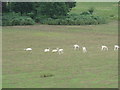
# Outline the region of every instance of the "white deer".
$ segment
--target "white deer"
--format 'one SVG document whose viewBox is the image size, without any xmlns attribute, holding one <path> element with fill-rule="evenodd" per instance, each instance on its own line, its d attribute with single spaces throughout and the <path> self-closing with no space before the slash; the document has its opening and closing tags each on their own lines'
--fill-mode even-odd
<svg viewBox="0 0 120 90">
<path fill-rule="evenodd" d="M 114 45 L 114 51 L 119 49 L 119 46 L 118 45 Z"/>
<path fill-rule="evenodd" d="M 86 53 L 87 51 L 86 47 L 82 47 L 83 51 L 83 53 Z"/>
<path fill-rule="evenodd" d="M 102 46 L 101 49 L 101 51 L 106 50 L 108 50 L 108 47 L 106 46 Z"/>
<path fill-rule="evenodd" d="M 55 48 L 57 49 L 53 49 L 52 52 L 53 53 L 54 53 L 58 52 L 59 48 Z"/>
<path fill-rule="evenodd" d="M 62 54 L 63 54 L 63 49 L 59 49 L 58 51 L 59 55 Z"/>
<path fill-rule="evenodd" d="M 32 48 L 25 48 L 27 49 L 23 49 L 26 51 L 32 51 Z"/>
<path fill-rule="evenodd" d="M 74 50 L 81 48 L 80 47 L 80 46 L 76 44 L 73 46 Z"/>
<path fill-rule="evenodd" d="M 45 50 L 44 48 L 44 52 L 49 52 L 50 50 L 50 48 L 46 48 Z"/>
</svg>

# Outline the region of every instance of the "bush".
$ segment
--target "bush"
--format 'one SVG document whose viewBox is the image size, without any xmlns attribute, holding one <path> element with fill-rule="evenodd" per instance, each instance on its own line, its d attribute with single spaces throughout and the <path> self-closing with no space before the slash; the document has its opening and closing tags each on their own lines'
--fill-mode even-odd
<svg viewBox="0 0 120 90">
<path fill-rule="evenodd" d="M 25 18 L 25 24 L 23 25 L 31 25 L 35 24 L 34 20 L 29 17 Z"/>
<path fill-rule="evenodd" d="M 94 10 L 94 7 L 92 7 L 88 9 L 88 12 L 91 14 L 93 14 Z"/>
<path fill-rule="evenodd" d="M 11 26 L 12 25 L 11 20 L 14 19 L 14 18 L 19 16 L 19 14 L 17 13 L 3 13 L 2 16 L 2 25 L 4 26 L 8 26 L 6 25 Z"/>
<path fill-rule="evenodd" d="M 31 13 L 27 13 L 26 16 L 28 16 L 32 18 L 32 20 L 35 16 L 35 15 L 32 11 Z"/>
<path fill-rule="evenodd" d="M 70 15 L 66 16 L 66 19 L 65 17 L 58 19 L 49 18 L 47 19 L 43 22 L 42 21 L 43 24 L 56 25 L 93 25 L 102 24 L 106 23 L 106 22 L 105 18 L 98 16 L 94 16 L 90 14 L 91 15 Z"/>
<path fill-rule="evenodd" d="M 58 18 L 60 19 L 49 18 L 46 16 L 45 15 L 43 16 L 40 15 L 35 17 L 34 20 L 30 17 L 28 16 L 20 16 L 20 13 L 7 13 L 3 14 L 3 16 L 2 21 L 3 19 L 2 25 L 5 26 L 21 25 L 31 25 L 35 24 L 36 21 L 38 23 L 52 25 L 92 25 L 103 24 L 107 23 L 105 18 L 98 16 L 96 16 L 92 14 L 89 13 L 91 12 L 84 12 L 78 15 L 79 14 L 72 14 L 62 17 Z M 31 14 L 32 16 L 32 13 Z M 35 19 L 35 22 L 34 21 Z"/>
<path fill-rule="evenodd" d="M 35 22 L 29 17 L 20 17 L 18 18 L 14 18 L 11 22 L 12 25 L 33 25 Z"/>
<path fill-rule="evenodd" d="M 2 26 L 8 26 L 21 25 L 31 25 L 35 24 L 34 20 L 31 18 L 27 16 L 20 16 L 20 14 L 18 13 L 4 13 L 2 19 Z"/>
<path fill-rule="evenodd" d="M 98 23 L 99 24 L 103 24 L 107 23 L 106 19 L 104 17 L 96 16 L 92 16 L 92 18 L 96 20 Z"/>
<path fill-rule="evenodd" d="M 48 17 L 44 15 L 45 16 L 41 15 L 39 15 L 34 18 L 35 22 L 40 23 L 44 23 L 44 22 Z"/>
</svg>

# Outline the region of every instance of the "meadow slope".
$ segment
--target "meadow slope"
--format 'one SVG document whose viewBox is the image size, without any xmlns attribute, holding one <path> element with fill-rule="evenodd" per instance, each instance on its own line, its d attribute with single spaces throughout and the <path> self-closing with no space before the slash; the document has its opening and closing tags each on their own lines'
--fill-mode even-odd
<svg viewBox="0 0 120 90">
<path fill-rule="evenodd" d="M 77 2 L 76 7 L 74 7 L 70 13 L 73 14 L 80 14 L 82 12 L 86 11 L 91 8 L 94 8 L 94 13 L 92 14 L 97 15 L 104 17 L 105 17 L 109 20 L 117 20 L 118 18 L 118 3 L 116 2 Z"/>
<path fill-rule="evenodd" d="M 113 88 L 118 87 L 118 53 L 117 51 L 113 51 L 113 46 L 118 43 L 118 33 L 117 24 L 119 24 L 115 21 L 108 24 L 100 25 L 75 26 L 63 26 L 45 25 L 23 26 L 3 27 L 3 59 L 2 63 L 3 69 L 3 88 L 62 88 L 60 87 L 69 88 Z M 48 47 L 53 48 L 59 47 L 64 49 L 64 54 L 60 55 L 56 53 L 44 53 L 43 50 Z M 73 45 L 77 43 L 81 46 L 83 46 L 87 47 L 88 53 L 82 53 L 82 50 L 78 51 L 74 51 L 73 49 Z M 109 49 L 109 51 L 101 52 L 101 45 L 107 45 Z M 22 49 L 29 47 L 33 48 L 33 52 L 27 52 Z M 40 77 L 45 74 L 49 74 L 54 75 L 51 77 Z"/>
</svg>

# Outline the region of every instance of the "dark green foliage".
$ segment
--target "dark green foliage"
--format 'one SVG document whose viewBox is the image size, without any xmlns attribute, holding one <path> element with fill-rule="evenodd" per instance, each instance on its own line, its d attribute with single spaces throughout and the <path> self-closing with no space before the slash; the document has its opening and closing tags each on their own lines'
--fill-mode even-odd
<svg viewBox="0 0 120 90">
<path fill-rule="evenodd" d="M 99 16 L 87 15 L 71 15 L 58 19 L 54 19 L 50 18 L 46 19 L 43 23 L 42 21 L 43 24 L 56 25 L 93 25 L 102 24 L 106 23 L 106 22 L 105 18 Z"/>
<path fill-rule="evenodd" d="M 2 2 L 2 10 L 3 12 L 7 12 L 8 10 L 7 11 L 7 6 L 6 2 Z"/>
<path fill-rule="evenodd" d="M 80 14 L 81 15 L 90 15 L 91 14 L 92 15 L 94 11 L 94 8 L 92 7 L 87 10 L 89 11 L 85 11 Z"/>
<path fill-rule="evenodd" d="M 2 12 L 6 13 L 4 12 L 10 12 L 11 10 L 11 2 L 2 2 Z"/>
<path fill-rule="evenodd" d="M 12 11 L 17 12 L 21 12 L 21 14 L 25 13 L 29 13 L 33 11 L 34 9 L 34 3 L 30 2 L 13 2 L 12 1 L 11 6 Z"/>
<path fill-rule="evenodd" d="M 33 25 L 34 23 L 34 21 L 29 17 L 18 17 L 20 18 L 15 18 L 11 21 L 12 25 Z"/>
<path fill-rule="evenodd" d="M 76 2 L 18 2 L 12 2 L 8 3 L 3 3 L 3 11 L 7 12 L 7 13 L 3 14 L 3 21 L 2 25 L 4 26 L 9 25 L 32 25 L 36 22 L 37 23 L 53 25 L 91 25 L 102 24 L 106 23 L 106 19 L 102 17 L 98 16 L 96 16 L 92 13 L 94 13 L 94 8 L 92 7 L 88 9 L 88 10 L 81 13 L 79 15 L 75 14 L 69 14 L 70 10 L 74 7 L 76 6 Z M 12 12 L 13 11 L 16 13 L 9 13 L 8 12 Z M 8 8 L 10 9 L 7 9 Z"/>
<path fill-rule="evenodd" d="M 88 12 L 91 14 L 93 14 L 94 10 L 94 7 L 92 7 L 88 9 Z"/>
<path fill-rule="evenodd" d="M 49 16 L 44 16 L 46 15 L 42 16 L 44 15 L 39 15 L 34 18 L 35 22 L 40 23 L 44 22 L 48 17 Z"/>
<path fill-rule="evenodd" d="M 89 11 L 85 11 L 80 14 L 81 15 L 90 15 L 90 12 Z"/>
<path fill-rule="evenodd" d="M 20 16 L 20 14 L 18 13 L 6 13 L 8 14 L 4 13 L 2 19 L 2 24 L 3 26 L 7 26 L 20 25 L 33 25 L 35 23 L 34 20 L 27 16 Z"/>
<path fill-rule="evenodd" d="M 12 2 L 8 3 L 3 3 L 3 12 L 7 12 L 7 11 L 11 12 L 12 11 L 17 13 L 20 12 L 22 16 L 25 12 L 25 14 L 33 12 L 31 13 L 34 13 L 34 16 L 41 15 L 45 16 L 47 15 L 49 17 L 54 18 L 58 18 L 59 16 L 63 16 L 67 15 L 67 14 L 72 8 L 76 6 L 76 2 Z"/>
<path fill-rule="evenodd" d="M 71 9 L 76 6 L 76 2 L 11 2 L 7 3 L 3 3 L 3 12 L 8 12 L 4 14 L 3 15 L 3 25 L 20 25 L 29 24 L 33 24 L 33 21 L 33 20 L 38 23 L 42 23 L 46 21 L 47 18 L 53 18 L 55 19 L 60 18 L 67 15 L 68 13 L 68 11 L 69 13 Z M 26 15 L 27 16 L 33 18 L 31 19 L 32 22 L 31 23 L 27 23 L 31 20 L 30 19 L 25 20 Z M 12 12 L 19 13 L 19 15 L 10 15 L 11 14 L 8 14 Z M 6 14 L 7 14 L 9 15 L 5 15 Z"/>
<path fill-rule="evenodd" d="M 106 19 L 104 17 L 96 16 L 92 16 L 92 18 L 94 18 L 98 23 L 99 24 L 105 24 L 106 23 Z"/>
<path fill-rule="evenodd" d="M 75 7 L 76 3 L 74 2 L 68 2 L 70 3 L 64 2 L 46 2 L 48 3 L 44 2 L 40 2 L 42 3 L 36 3 L 38 4 L 36 9 L 37 11 L 38 16 L 39 14 L 44 16 L 48 16 L 48 17 L 56 19 L 57 18 L 61 16 L 66 16 L 71 9 L 71 8 Z"/>
<path fill-rule="evenodd" d="M 30 13 L 24 14 L 27 16 L 32 17 L 30 18 L 35 18 L 35 14 L 32 12 Z"/>
</svg>

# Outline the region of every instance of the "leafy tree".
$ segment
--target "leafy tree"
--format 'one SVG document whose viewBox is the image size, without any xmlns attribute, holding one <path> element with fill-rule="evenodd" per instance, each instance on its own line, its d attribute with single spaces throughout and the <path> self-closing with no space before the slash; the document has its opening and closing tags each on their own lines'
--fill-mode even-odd
<svg viewBox="0 0 120 90">
<path fill-rule="evenodd" d="M 16 12 L 20 12 L 21 14 L 25 13 L 29 13 L 29 12 L 33 11 L 34 7 L 33 3 L 34 4 L 35 3 L 29 2 L 13 2 L 11 5 L 12 10 Z"/>
<path fill-rule="evenodd" d="M 36 6 L 36 8 L 37 14 L 44 15 L 52 18 L 56 18 L 61 16 L 65 16 L 69 13 L 67 12 L 70 12 L 71 9 L 76 6 L 76 3 L 74 2 L 46 2 L 48 3 L 44 2 L 40 2 L 42 3 L 38 3 Z"/>
<path fill-rule="evenodd" d="M 2 2 L 2 12 L 7 12 L 8 11 L 7 7 L 7 3 L 6 2 Z"/>
<path fill-rule="evenodd" d="M 31 12 L 35 14 L 33 15 L 40 15 L 47 16 L 52 18 L 56 18 L 60 16 L 64 16 L 68 14 L 73 7 L 75 7 L 76 3 L 74 2 L 10 2 L 8 3 L 4 2 L 3 5 L 3 11 L 13 11 L 18 13 L 19 11 L 21 14 L 21 15 L 25 13 L 28 14 L 26 13 L 31 13 Z"/>
</svg>

